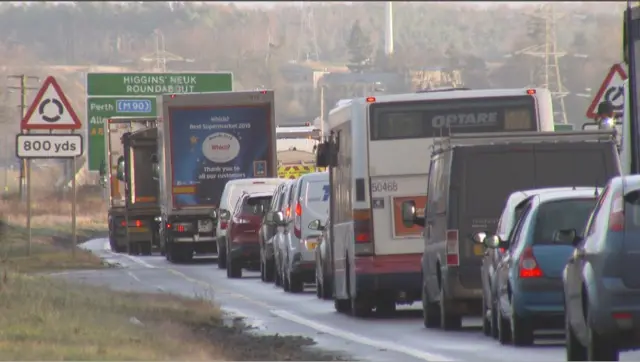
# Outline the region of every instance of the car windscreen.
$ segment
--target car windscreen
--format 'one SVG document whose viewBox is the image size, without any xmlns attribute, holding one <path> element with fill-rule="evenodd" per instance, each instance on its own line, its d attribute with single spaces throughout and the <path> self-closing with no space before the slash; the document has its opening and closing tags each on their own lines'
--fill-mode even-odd
<svg viewBox="0 0 640 362">
<path fill-rule="evenodd" d="M 242 213 L 252 215 L 262 215 L 263 211 L 268 209 L 272 199 L 272 196 L 261 196 L 259 197 L 251 197 L 247 198 L 243 206 Z"/>
<path fill-rule="evenodd" d="M 559 244 L 570 245 L 572 240 L 565 238 L 559 236 L 558 230 L 568 230 L 572 229 L 576 230 L 577 235 L 581 235 L 596 202 L 595 194 L 593 198 L 568 199 L 546 202 L 539 206 L 534 223 L 534 244 L 538 245 L 543 244 Z"/>
</svg>

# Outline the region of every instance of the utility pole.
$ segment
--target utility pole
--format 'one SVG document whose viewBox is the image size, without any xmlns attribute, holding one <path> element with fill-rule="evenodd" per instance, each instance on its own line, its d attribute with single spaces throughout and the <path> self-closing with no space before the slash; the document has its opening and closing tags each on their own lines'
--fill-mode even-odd
<svg viewBox="0 0 640 362">
<path fill-rule="evenodd" d="M 39 81 L 39 77 L 22 74 L 18 75 L 10 75 L 6 78 L 13 79 L 19 79 L 20 83 L 20 86 L 8 86 L 7 88 L 11 90 L 20 90 L 20 105 L 17 106 L 20 108 L 20 122 L 24 117 L 26 112 L 27 104 L 27 92 L 30 90 L 38 90 L 40 87 L 31 87 L 27 86 L 28 80 L 34 80 Z M 19 193 L 22 201 L 26 195 L 25 191 L 26 181 L 29 176 L 31 176 L 27 174 L 27 159 L 22 159 L 20 165 L 20 174 Z"/>
</svg>

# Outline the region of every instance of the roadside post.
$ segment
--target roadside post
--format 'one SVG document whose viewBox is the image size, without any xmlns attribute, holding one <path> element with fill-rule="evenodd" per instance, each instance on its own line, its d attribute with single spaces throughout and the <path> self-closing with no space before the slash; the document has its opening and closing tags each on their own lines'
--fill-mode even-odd
<svg viewBox="0 0 640 362">
<path fill-rule="evenodd" d="M 26 226 L 28 234 L 27 245 L 27 255 L 31 254 L 32 237 L 31 222 L 31 199 L 32 195 L 31 188 L 31 160 L 36 159 L 43 159 L 62 158 L 71 159 L 73 168 L 72 189 L 72 252 L 75 257 L 77 241 L 76 212 L 77 201 L 76 182 L 76 158 L 83 154 L 83 138 L 81 134 L 73 132 L 81 128 L 81 123 L 67 98 L 54 77 L 50 76 L 45 80 L 21 122 L 21 133 L 16 136 L 16 154 L 18 158 L 26 160 L 27 187 L 26 196 L 26 203 L 27 213 Z M 68 131 L 65 133 L 53 133 L 59 130 Z"/>
</svg>

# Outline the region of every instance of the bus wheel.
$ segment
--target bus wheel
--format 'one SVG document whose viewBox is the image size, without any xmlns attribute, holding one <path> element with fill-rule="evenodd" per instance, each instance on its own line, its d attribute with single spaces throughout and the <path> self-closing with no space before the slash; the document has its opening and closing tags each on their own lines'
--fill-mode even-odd
<svg viewBox="0 0 640 362">
<path fill-rule="evenodd" d="M 371 314 L 373 308 L 369 301 L 361 297 L 356 296 L 351 298 L 351 312 L 352 316 L 357 317 L 365 317 Z"/>
</svg>

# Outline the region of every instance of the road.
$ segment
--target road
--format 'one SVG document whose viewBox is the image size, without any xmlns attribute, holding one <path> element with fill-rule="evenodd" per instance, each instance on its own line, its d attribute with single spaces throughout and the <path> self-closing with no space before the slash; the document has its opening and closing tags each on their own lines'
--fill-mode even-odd
<svg viewBox="0 0 640 362">
<path fill-rule="evenodd" d="M 482 335 L 480 319 L 466 319 L 463 331 L 451 332 L 424 329 L 418 305 L 400 309 L 395 317 L 387 318 L 358 319 L 335 312 L 332 302 L 318 300 L 313 289 L 308 289 L 302 294 L 289 294 L 270 284 L 261 283 L 258 273 L 244 271 L 244 278 L 240 280 L 227 279 L 225 271 L 218 269 L 211 259 L 195 259 L 193 264 L 181 265 L 170 264 L 161 256 L 137 257 L 110 252 L 107 239 L 95 239 L 83 244 L 84 248 L 121 267 L 99 272 L 85 272 L 82 277 L 86 281 L 105 284 L 117 289 L 172 293 L 214 299 L 225 311 L 244 317 L 251 324 L 263 332 L 299 335 L 312 338 L 318 342 L 319 347 L 346 352 L 357 359 L 371 361 L 476 361 L 479 357 L 486 361 L 565 361 L 564 338 L 559 332 L 550 331 L 541 336 L 532 347 L 501 346 L 495 341 Z M 621 353 L 621 360 L 640 360 L 640 352 Z"/>
</svg>

